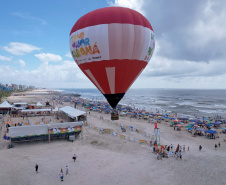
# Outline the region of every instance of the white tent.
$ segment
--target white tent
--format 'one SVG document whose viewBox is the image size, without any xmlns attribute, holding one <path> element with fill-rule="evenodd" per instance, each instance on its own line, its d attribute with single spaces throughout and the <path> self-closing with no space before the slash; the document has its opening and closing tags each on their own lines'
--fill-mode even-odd
<svg viewBox="0 0 226 185">
<path fill-rule="evenodd" d="M 42 107 L 43 105 L 39 102 L 37 102 L 36 106 L 38 107 Z"/>
<path fill-rule="evenodd" d="M 10 105 L 6 100 L 1 104 L 0 103 L 0 108 L 12 108 L 14 106 Z"/>
<path fill-rule="evenodd" d="M 25 110 L 20 111 L 23 113 L 26 112 L 45 112 L 49 111 L 50 113 L 51 109 L 27 109 Z"/>
<path fill-rule="evenodd" d="M 60 111 L 59 110 L 59 109 L 60 108 L 56 107 L 51 111 L 56 112 Z"/>
<path fill-rule="evenodd" d="M 69 106 L 65 106 L 67 107 L 60 108 L 60 111 L 64 112 L 66 114 L 73 119 L 76 118 L 76 120 L 78 120 L 78 116 L 85 115 L 86 115 L 86 112 L 73 108 Z"/>
</svg>

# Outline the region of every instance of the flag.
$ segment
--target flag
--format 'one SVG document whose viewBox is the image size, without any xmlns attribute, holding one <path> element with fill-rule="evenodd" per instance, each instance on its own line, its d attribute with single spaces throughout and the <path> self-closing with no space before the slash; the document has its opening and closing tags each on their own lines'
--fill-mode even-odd
<svg viewBox="0 0 226 185">
<path fill-rule="evenodd" d="M 131 142 L 132 141 L 136 141 L 135 140 L 133 137 L 130 137 Z"/>
<path fill-rule="evenodd" d="M 140 140 L 140 144 L 143 144 L 141 143 L 146 144 L 147 144 L 147 141 L 143 140 Z"/>
<path fill-rule="evenodd" d="M 154 126 L 155 124 L 155 129 L 157 129 L 157 123 L 155 121 Z"/>
</svg>

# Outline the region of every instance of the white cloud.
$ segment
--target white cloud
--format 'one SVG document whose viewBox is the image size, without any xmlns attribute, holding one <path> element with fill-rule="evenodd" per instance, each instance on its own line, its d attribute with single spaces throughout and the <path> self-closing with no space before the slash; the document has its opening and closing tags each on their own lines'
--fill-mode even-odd
<svg viewBox="0 0 226 185">
<path fill-rule="evenodd" d="M 55 65 L 50 65 L 49 63 L 41 64 L 37 69 L 29 71 L 28 70 L 20 69 L 13 67 L 4 65 L 0 66 L 1 82 L 4 83 L 13 83 L 20 84 L 33 85 L 37 87 L 55 88 L 59 87 L 64 88 L 65 87 L 77 88 L 94 87 L 94 86 L 82 72 L 74 61 L 70 61 L 66 60 L 67 61 L 62 61 L 62 62 Z"/>
<path fill-rule="evenodd" d="M 49 53 L 42 53 L 38 54 L 33 55 L 38 58 L 40 61 L 45 63 L 52 62 L 58 62 L 62 61 L 62 57 L 58 55 Z"/>
<path fill-rule="evenodd" d="M 70 52 L 67 52 L 65 56 L 71 58 L 72 58 L 72 56 Z"/>
<path fill-rule="evenodd" d="M 112 1 L 108 1 L 108 4 L 111 6 L 116 6 L 125 7 L 136 10 L 137 11 L 144 15 L 145 15 L 145 13 L 143 9 L 144 3 L 146 1 L 142 0 L 114 0 Z"/>
<path fill-rule="evenodd" d="M 177 0 L 171 1 L 155 1 L 151 0 L 146 2 L 142 9 L 144 10 L 146 18 L 149 20 L 154 30 L 156 38 L 156 44 L 159 44 L 161 49 L 158 54 L 158 55 L 177 60 L 191 60 L 197 62 L 207 61 L 205 62 L 221 59 L 226 59 L 226 54 L 225 50 L 226 42 L 226 26 L 225 22 L 226 18 L 226 1 L 216 1 L 212 0 L 200 1 L 193 0 L 187 1 L 181 1 Z"/>
<path fill-rule="evenodd" d="M 175 60 L 164 57 L 158 56 L 155 55 L 151 60 L 143 72 L 140 76 L 135 83 L 133 87 L 144 87 L 145 82 L 149 82 L 146 85 L 147 88 L 155 87 L 160 88 L 207 88 L 225 89 L 226 87 L 221 84 L 226 84 L 226 63 L 222 61 L 199 62 L 183 60 Z"/>
<path fill-rule="evenodd" d="M 22 68 L 25 66 L 25 61 L 24 61 L 21 59 L 19 59 L 18 62 Z"/>
<path fill-rule="evenodd" d="M 140 76 L 136 81 L 132 87 L 133 88 L 138 88 L 142 87 L 151 88 L 226 88 L 221 84 L 226 84 L 226 64 L 219 62 L 197 63 L 192 61 L 178 60 L 172 60 L 164 57 L 154 56 L 153 58 Z M 19 84 L 34 85 L 37 87 L 55 88 L 59 87 L 64 88 L 68 87 L 73 88 L 85 88 L 89 87 L 96 88 L 83 73 L 79 68 L 75 62 L 70 60 L 66 60 L 59 63 L 53 65 L 47 62 L 42 64 L 36 69 L 29 71 L 22 68 L 18 68 L 4 65 L 0 66 L 1 82 L 4 83 L 14 83 Z M 21 65 L 23 62 L 21 59 Z"/>
<path fill-rule="evenodd" d="M 0 60 L 5 61 L 9 61 L 13 58 L 11 57 L 7 57 L 0 55 Z"/>
<path fill-rule="evenodd" d="M 194 45 L 204 49 L 204 48 L 209 46 L 209 44 L 211 49 L 211 43 L 213 44 L 216 40 L 219 44 L 223 41 L 225 41 L 226 37 L 225 30 L 226 32 L 226 26 L 225 22 L 226 18 L 226 9 L 224 5 L 221 10 L 215 10 L 215 6 L 219 3 L 217 2 L 211 1 L 207 1 L 202 13 L 202 16 L 198 17 L 196 21 L 194 21 L 194 25 L 190 28 L 189 27 L 188 31 L 191 37 L 192 35 L 196 41 L 191 43 L 189 41 L 189 46 L 193 46 L 194 48 Z"/>
<path fill-rule="evenodd" d="M 24 19 L 37 21 L 44 25 L 48 23 L 43 19 L 36 17 L 33 16 L 28 13 L 17 12 L 14 12 L 10 14 L 21 18 Z"/>
<path fill-rule="evenodd" d="M 35 46 L 29 44 L 16 42 L 10 42 L 9 46 L 4 46 L 3 49 L 12 54 L 17 55 L 25 55 L 26 53 L 30 53 L 36 50 L 38 50 L 38 51 L 42 49 Z"/>
</svg>

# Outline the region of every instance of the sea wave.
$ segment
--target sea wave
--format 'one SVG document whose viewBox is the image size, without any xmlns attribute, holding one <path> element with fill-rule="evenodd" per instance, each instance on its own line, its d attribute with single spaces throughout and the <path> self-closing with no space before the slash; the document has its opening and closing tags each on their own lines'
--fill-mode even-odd
<svg viewBox="0 0 226 185">
<path fill-rule="evenodd" d="M 213 117 L 217 114 L 223 116 L 221 117 L 226 117 L 226 90 L 204 90 L 174 89 L 130 89 L 119 103 L 125 104 L 136 107 L 140 108 L 144 108 L 148 111 L 157 112 L 155 111 L 164 112 L 176 112 L 182 115 L 193 116 L 195 115 L 199 117 L 205 116 L 209 117 Z M 81 95 L 82 98 L 87 98 L 95 100 L 102 100 L 106 101 L 103 95 L 96 89 L 67 89 L 66 91 L 75 92 Z M 64 91 L 66 90 L 58 88 L 57 90 Z"/>
</svg>

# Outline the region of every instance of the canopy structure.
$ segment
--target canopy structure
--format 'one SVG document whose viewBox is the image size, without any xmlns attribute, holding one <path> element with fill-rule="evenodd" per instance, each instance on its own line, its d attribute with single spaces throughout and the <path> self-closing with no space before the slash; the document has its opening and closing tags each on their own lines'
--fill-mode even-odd
<svg viewBox="0 0 226 185">
<path fill-rule="evenodd" d="M 218 132 L 214 130 L 208 130 L 204 132 L 208 133 L 213 134 Z"/>
<path fill-rule="evenodd" d="M 220 125 L 222 123 L 220 122 L 215 122 L 211 124 L 215 125 Z"/>
<path fill-rule="evenodd" d="M 202 128 L 196 128 L 197 131 L 206 131 L 206 129 Z"/>
<path fill-rule="evenodd" d="M 19 102 L 17 103 L 13 103 L 14 110 L 15 109 L 22 109 L 20 110 L 25 109 L 26 109 L 28 105 L 28 103 L 24 102 Z"/>
<path fill-rule="evenodd" d="M 14 106 L 10 105 L 6 100 L 1 104 L 0 103 L 0 108 L 12 108 Z"/>
<path fill-rule="evenodd" d="M 42 107 L 43 105 L 39 102 L 37 102 L 36 106 L 38 107 Z"/>
<path fill-rule="evenodd" d="M 51 111 L 51 109 L 28 109 L 20 111 L 23 113 L 28 112 L 44 112 Z"/>
<path fill-rule="evenodd" d="M 16 103 L 12 103 L 15 105 L 27 105 L 29 103 L 23 102 L 20 102 Z"/>
<path fill-rule="evenodd" d="M 78 117 L 82 115 L 86 115 L 86 112 L 73 108 L 69 106 L 64 107 L 60 108 L 60 111 L 64 112 L 66 114 L 73 119 L 76 118 L 77 121 L 78 119 Z"/>
</svg>

